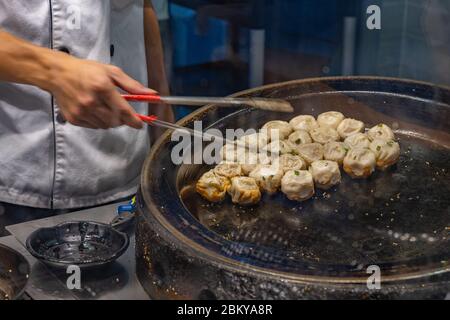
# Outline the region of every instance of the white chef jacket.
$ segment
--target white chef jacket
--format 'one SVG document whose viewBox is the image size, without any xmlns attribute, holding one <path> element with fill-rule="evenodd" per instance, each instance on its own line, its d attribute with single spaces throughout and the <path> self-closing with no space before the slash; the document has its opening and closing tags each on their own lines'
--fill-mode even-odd
<svg viewBox="0 0 450 320">
<path fill-rule="evenodd" d="M 35 207 L 60 209 L 90 206 L 108 202 L 135 193 L 141 166 L 147 151 L 149 142 L 147 130 L 136 130 L 125 126 L 107 130 L 96 130 L 77 127 L 59 120 L 60 109 L 50 94 L 36 87 L 0 81 L 0 201 Z M 117 65 L 133 78 L 145 84 L 147 80 L 143 23 L 143 0 L 113 0 L 107 1 L 87 0 L 0 0 L 0 28 L 37 45 L 58 50 L 67 50 L 76 57 Z M 133 104 L 137 112 L 147 113 L 147 104 Z"/>
</svg>

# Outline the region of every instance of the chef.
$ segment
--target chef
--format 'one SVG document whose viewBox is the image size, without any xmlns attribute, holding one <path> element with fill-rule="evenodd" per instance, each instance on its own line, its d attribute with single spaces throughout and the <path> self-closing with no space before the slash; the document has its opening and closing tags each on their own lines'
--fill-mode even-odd
<svg viewBox="0 0 450 320">
<path fill-rule="evenodd" d="M 0 216 L 20 215 L 22 221 L 56 213 L 60 210 L 94 206 L 126 197 L 136 192 L 141 166 L 149 147 L 149 135 L 141 120 L 135 116 L 135 112 L 148 113 L 148 104 L 129 105 L 120 95 L 120 91 L 138 94 L 153 93 L 147 86 L 165 95 L 168 91 L 163 64 L 163 56 L 157 19 L 150 0 L 113 0 L 109 1 L 87 0 L 14 0 L 0 0 Z M 166 121 L 173 121 L 172 110 L 166 106 L 152 106 L 149 112 Z M 152 140 L 161 132 L 149 131 Z"/>
</svg>

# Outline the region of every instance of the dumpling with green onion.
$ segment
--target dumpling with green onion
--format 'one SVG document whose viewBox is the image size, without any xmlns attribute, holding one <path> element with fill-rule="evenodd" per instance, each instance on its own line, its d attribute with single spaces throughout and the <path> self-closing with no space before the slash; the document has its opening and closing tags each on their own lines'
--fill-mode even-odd
<svg viewBox="0 0 450 320">
<path fill-rule="evenodd" d="M 364 133 L 358 132 L 347 137 L 344 141 L 345 144 L 350 148 L 369 148 L 370 144 L 370 141 L 368 136 Z"/>
<path fill-rule="evenodd" d="M 344 159 L 347 152 L 348 152 L 349 148 L 344 142 L 333 141 L 325 144 L 323 149 L 324 151 L 324 159 L 337 162 L 340 165 L 342 165 Z"/>
<path fill-rule="evenodd" d="M 395 135 L 390 127 L 382 123 L 381 123 L 377 125 L 368 130 L 367 135 L 368 133 L 368 137 L 372 140 L 377 139 L 389 140 L 393 140 L 395 139 Z"/>
<path fill-rule="evenodd" d="M 313 116 L 309 115 L 300 115 L 295 117 L 290 120 L 289 124 L 294 131 L 300 130 L 304 130 L 308 132 L 313 129 L 318 127 L 320 125 L 318 125 L 316 120 Z"/>
<path fill-rule="evenodd" d="M 301 170 L 306 168 L 306 163 L 300 156 L 291 154 L 283 154 L 274 161 L 273 165 L 277 165 L 285 172 L 292 170 Z"/>
<path fill-rule="evenodd" d="M 340 183 L 341 177 L 340 171 L 337 162 L 326 160 L 319 160 L 313 162 L 310 167 L 309 170 L 311 173 L 316 186 L 321 189 L 328 189 Z"/>
<path fill-rule="evenodd" d="M 295 131 L 289 135 L 288 140 L 292 145 L 298 145 L 307 143 L 311 143 L 313 142 L 310 135 L 307 131 L 303 130 L 297 130 Z"/>
<path fill-rule="evenodd" d="M 261 189 L 265 191 L 269 194 L 275 194 L 280 187 L 282 178 L 284 173 L 282 169 L 278 166 L 270 165 L 258 165 L 251 173 L 250 171 L 249 177 L 254 178 Z"/>
<path fill-rule="evenodd" d="M 347 119 L 342 120 L 336 129 L 341 138 L 344 139 L 351 135 L 359 132 L 363 132 L 365 128 L 364 123 L 361 121 L 350 118 L 345 118 Z"/>
<path fill-rule="evenodd" d="M 263 152 L 268 153 L 268 155 L 272 157 L 284 154 L 292 153 L 293 149 L 291 143 L 290 144 L 288 140 L 277 140 L 273 141 L 263 148 Z"/>
<path fill-rule="evenodd" d="M 272 120 L 274 121 L 270 121 L 263 125 L 261 129 L 261 133 L 268 136 L 271 141 L 278 140 L 283 140 L 287 138 L 291 133 L 293 131 L 291 127 L 288 122 L 279 120 Z"/>
<path fill-rule="evenodd" d="M 370 145 L 370 149 L 375 153 L 376 157 L 376 164 L 377 168 L 381 170 L 385 170 L 389 167 L 393 165 L 399 160 L 400 152 L 400 147 L 398 143 L 392 140 L 387 140 L 376 138 L 378 139 L 374 139 Z"/>
<path fill-rule="evenodd" d="M 353 178 L 366 178 L 370 176 L 374 172 L 376 164 L 376 157 L 375 153 L 371 150 L 367 148 L 357 148 L 353 149 L 350 149 L 344 159 L 343 164 L 343 170 Z"/>
<path fill-rule="evenodd" d="M 317 117 L 317 123 L 322 127 L 329 127 L 335 129 L 337 128 L 344 118 L 344 116 L 342 113 L 335 111 L 328 111 L 330 112 L 325 112 L 321 114 Z"/>
<path fill-rule="evenodd" d="M 340 137 L 337 131 L 334 129 L 330 127 L 323 127 L 321 126 L 313 129 L 309 132 L 312 139 L 315 142 L 323 144 L 333 141 L 339 141 Z"/>
<path fill-rule="evenodd" d="M 285 194 L 288 199 L 296 201 L 304 201 L 312 197 L 315 191 L 313 178 L 310 172 L 306 170 L 290 170 L 286 172 L 281 181 L 281 191 Z"/>
<path fill-rule="evenodd" d="M 304 159 L 308 165 L 314 161 L 323 159 L 324 151 L 322 144 L 318 143 L 308 143 L 306 144 L 302 144 L 297 147 L 294 151 Z"/>
</svg>

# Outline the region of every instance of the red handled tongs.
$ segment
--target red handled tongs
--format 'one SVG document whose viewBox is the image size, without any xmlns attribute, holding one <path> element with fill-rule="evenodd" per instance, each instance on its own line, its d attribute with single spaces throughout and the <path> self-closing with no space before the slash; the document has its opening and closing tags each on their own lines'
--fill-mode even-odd
<svg viewBox="0 0 450 320">
<path fill-rule="evenodd" d="M 280 99 L 262 98 L 227 98 L 205 97 L 184 97 L 162 96 L 155 94 L 142 95 L 122 94 L 122 96 L 125 100 L 130 101 L 144 102 L 156 104 L 162 103 L 166 104 L 177 105 L 204 106 L 202 105 L 213 104 L 222 107 L 237 107 L 241 106 L 257 108 L 270 111 L 281 112 L 293 112 L 293 107 L 289 102 Z M 221 137 L 184 127 L 157 119 L 157 117 L 153 115 L 148 116 L 140 114 L 136 114 L 140 119 L 148 124 L 174 130 L 181 130 L 195 136 L 208 139 L 210 141 L 218 139 L 222 140 L 227 143 L 236 144 L 240 145 L 238 142 L 225 139 Z M 245 148 L 248 146 L 244 145 L 242 146 Z"/>
<path fill-rule="evenodd" d="M 209 134 L 205 132 L 195 130 L 168 122 L 157 119 L 157 116 L 153 115 L 148 115 L 150 116 L 140 114 L 136 114 L 141 120 L 150 125 L 155 126 L 162 127 L 168 129 L 175 130 L 179 130 L 186 133 L 196 137 L 205 138 L 209 141 L 218 140 L 222 141 L 226 143 L 236 144 L 240 145 L 236 141 L 232 141 L 224 138 L 220 136 Z M 241 145 L 245 148 L 247 146 Z"/>
<path fill-rule="evenodd" d="M 277 112 L 293 112 L 293 108 L 291 104 L 285 100 L 268 98 L 251 97 L 247 98 L 213 97 L 186 97 L 164 96 L 160 96 L 156 94 L 141 95 L 123 94 L 122 97 L 128 101 L 136 101 L 156 104 L 161 103 L 173 105 L 178 105 L 201 106 L 209 104 L 213 104 L 222 107 L 250 107 Z"/>
</svg>

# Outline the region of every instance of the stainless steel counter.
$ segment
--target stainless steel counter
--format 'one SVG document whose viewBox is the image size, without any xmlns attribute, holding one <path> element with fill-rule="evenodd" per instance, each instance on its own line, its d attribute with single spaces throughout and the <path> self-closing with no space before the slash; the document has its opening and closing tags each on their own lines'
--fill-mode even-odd
<svg viewBox="0 0 450 320">
<path fill-rule="evenodd" d="M 0 242 L 22 253 L 30 264 L 31 268 L 30 278 L 25 293 L 33 299 L 72 299 L 137 300 L 149 299 L 135 276 L 134 236 L 130 237 L 130 245 L 127 251 L 112 265 L 106 269 L 99 271 L 81 271 L 81 290 L 69 290 L 66 284 L 67 278 L 71 275 L 61 271 L 55 271 L 50 269 L 30 255 L 24 245 L 29 234 L 40 227 L 48 227 L 56 225 L 62 222 L 71 221 L 87 220 L 106 223 L 110 222 L 115 215 L 118 204 L 109 205 L 52 217 L 8 226 L 7 230 L 13 235 L 0 238 Z"/>
<path fill-rule="evenodd" d="M 81 290 L 69 290 L 66 285 L 68 275 L 63 272 L 57 274 L 29 254 L 24 245 L 29 234 L 37 228 L 52 226 L 66 221 L 81 220 L 88 220 L 107 223 L 114 217 L 118 204 L 114 204 L 52 217 L 9 226 L 6 229 L 13 235 L 0 238 L 0 243 L 8 246 L 23 254 L 30 264 L 31 272 L 28 284 L 25 291 L 26 295 L 32 299 L 41 300 L 55 299 L 62 300 L 94 299 L 105 300 L 142 300 L 149 299 L 137 279 L 135 274 L 134 235 L 130 239 L 130 245 L 127 251 L 111 267 L 99 273 L 81 273 Z M 445 299 L 450 300 L 450 292 Z"/>
</svg>

